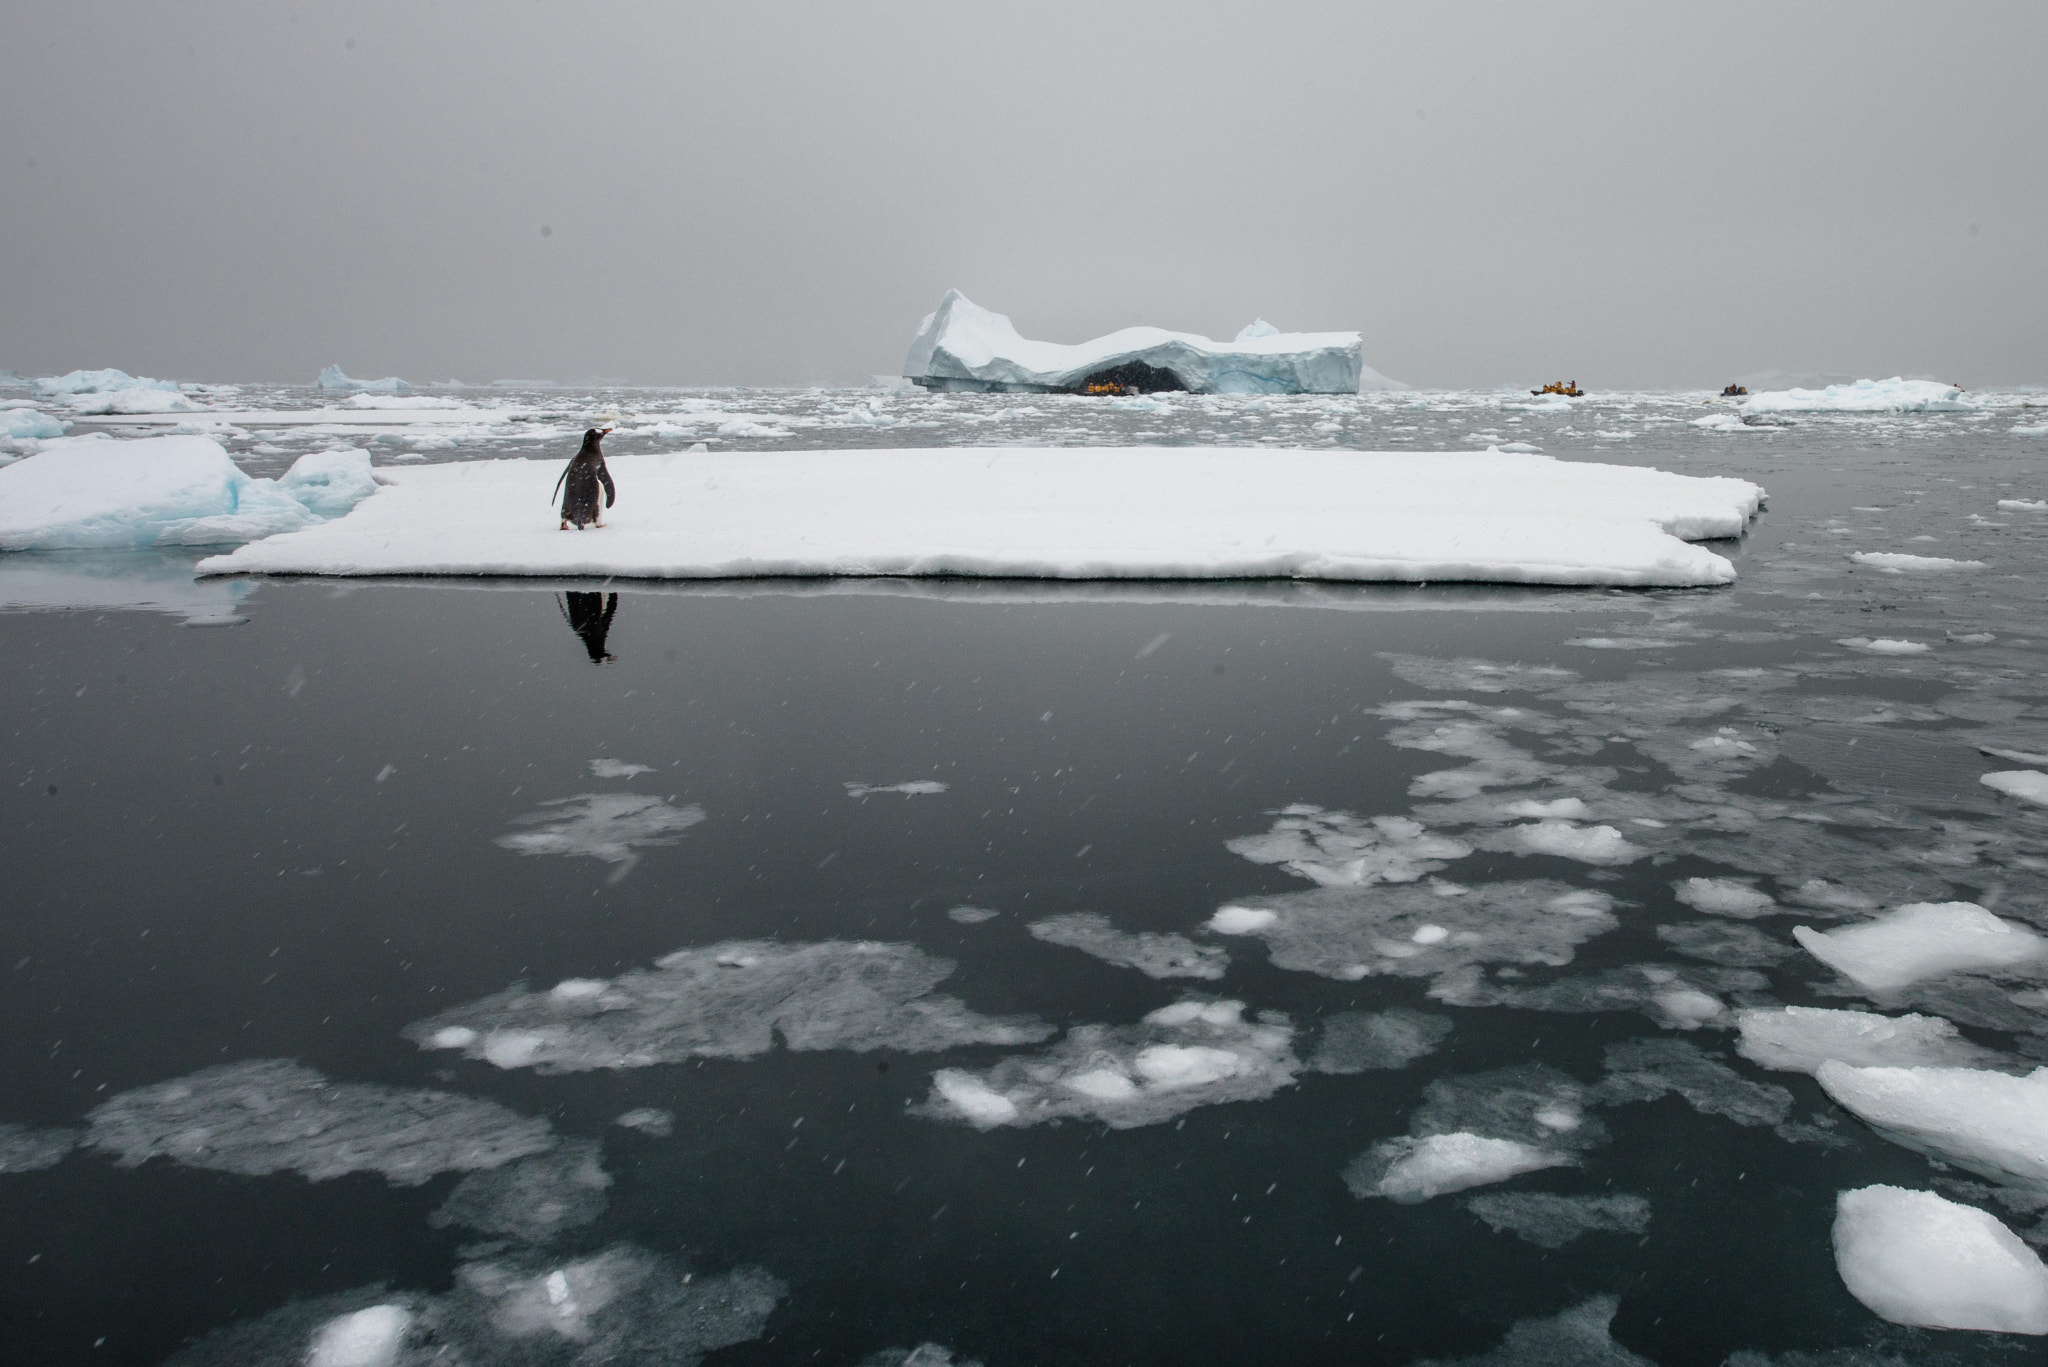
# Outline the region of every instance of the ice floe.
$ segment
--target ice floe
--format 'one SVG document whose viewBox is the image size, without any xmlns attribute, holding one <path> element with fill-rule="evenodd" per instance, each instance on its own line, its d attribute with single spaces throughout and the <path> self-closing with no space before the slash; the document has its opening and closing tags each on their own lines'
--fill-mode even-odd
<svg viewBox="0 0 2048 1367">
<path fill-rule="evenodd" d="M 1880 638 L 1852 637 L 1839 639 L 1835 643 L 1863 653 L 1877 655 L 1902 656 L 1927 654 L 1932 648 L 1925 643 L 1896 638 Z"/>
<path fill-rule="evenodd" d="M 1541 1064 L 1435 1079 L 1425 1091 L 1424 1101 L 1411 1118 L 1410 1135 L 1379 1142 L 1345 1168 L 1343 1179 L 1356 1197 L 1382 1197 L 1407 1205 L 1442 1194 L 1503 1181 L 1526 1172 L 1577 1164 L 1577 1152 L 1604 1143 L 1608 1135 L 1598 1121 L 1586 1115 L 1587 1090 L 1569 1076 Z"/>
<path fill-rule="evenodd" d="M 648 1107 L 631 1109 L 617 1117 L 613 1124 L 658 1138 L 666 1138 L 672 1134 L 674 1126 L 674 1113 L 665 1109 Z"/>
<path fill-rule="evenodd" d="M 988 1017 L 931 990 L 954 971 L 952 963 L 905 944 L 838 941 L 791 944 L 759 939 L 683 950 L 611 979 L 569 979 L 544 992 L 520 985 L 406 1027 L 405 1035 L 426 1049 L 453 1049 L 503 1068 L 531 1067 L 550 1073 L 641 1067 L 705 1057 L 746 1059 L 767 1053 L 780 1039 L 788 1049 L 929 1052 L 972 1044 L 1024 1044 L 1044 1040 L 1053 1030 L 1030 1017 Z"/>
<path fill-rule="evenodd" d="M 1225 848 L 1258 864 L 1279 864 L 1292 873 L 1324 886 L 1343 886 L 1381 882 L 1409 883 L 1473 852 L 1467 844 L 1429 833 L 1420 823 L 1406 817 L 1382 816 L 1368 819 L 1307 804 L 1293 804 L 1281 810 L 1270 832 L 1230 839 Z"/>
<path fill-rule="evenodd" d="M 1896 377 L 1886 380 L 1861 379 L 1851 384 L 1832 384 L 1819 389 L 1796 388 L 1751 394 L 1738 407 L 1743 414 L 1833 413 L 1972 412 L 1977 406 L 1962 397 L 1962 391 L 1954 386 L 1935 381 L 1905 379 Z"/>
<path fill-rule="evenodd" d="M 602 779 L 629 779 L 644 773 L 654 772 L 654 767 L 607 757 L 601 757 L 587 761 L 591 776 Z"/>
<path fill-rule="evenodd" d="M 121 1166 L 132 1167 L 159 1156 L 183 1165 L 252 1176 L 293 1170 L 317 1182 L 356 1172 L 376 1172 L 396 1186 L 418 1185 L 443 1172 L 491 1169 L 552 1148 L 558 1142 L 546 1120 L 521 1116 L 492 1101 L 436 1091 L 334 1082 L 296 1061 L 272 1059 L 220 1065 L 177 1079 L 124 1091 L 96 1107 L 87 1118 L 86 1146 L 113 1154 Z"/>
<path fill-rule="evenodd" d="M 1465 1199 L 1464 1205 L 1497 1232 L 1507 1231 L 1544 1249 L 1558 1249 L 1588 1233 L 1615 1232 L 1642 1235 L 1648 1231 L 1651 1212 L 1647 1199 L 1631 1194 L 1573 1196 L 1534 1192 L 1490 1192 Z"/>
<path fill-rule="evenodd" d="M 1453 1029 L 1449 1018 L 1404 1008 L 1394 1008 L 1379 1012 L 1343 1011 L 1322 1018 L 1319 1040 L 1308 1065 L 1313 1072 L 1341 1075 L 1402 1068 L 1436 1050 Z"/>
<path fill-rule="evenodd" d="M 1582 942 L 1617 927 L 1609 895 L 1549 881 L 1513 881 L 1461 887 L 1445 884 L 1319 889 L 1244 900 L 1220 908 L 1205 925 L 1212 933 L 1263 938 L 1275 966 L 1350 981 L 1376 975 L 1427 977 L 1482 963 L 1566 965 Z"/>
<path fill-rule="evenodd" d="M 1849 556 L 1850 561 L 1889 573 L 1940 573 L 1989 569 L 1987 562 L 1901 553 L 1857 552 Z"/>
<path fill-rule="evenodd" d="M 1910 1014 L 1895 1017 L 1858 1011 L 1789 1006 L 1748 1008 L 1737 1012 L 1738 1052 L 1761 1067 L 1814 1074 L 1823 1063 L 1833 1060 L 1855 1067 L 1984 1067 L 2000 1056 L 1961 1037 L 1955 1025 L 1944 1018 Z"/>
<path fill-rule="evenodd" d="M 993 909 L 976 907 L 969 905 L 961 905 L 948 909 L 946 914 L 949 919 L 960 924 L 981 924 L 997 918 L 1001 913 Z"/>
<path fill-rule="evenodd" d="M 72 425 L 67 421 L 52 417 L 32 408 L 0 408 L 0 440 L 33 440 L 59 438 Z"/>
<path fill-rule="evenodd" d="M 2048 806 L 2048 773 L 2035 770 L 2016 770 L 1988 773 L 1981 776 L 1980 783 L 2006 794 L 2032 804 Z"/>
<path fill-rule="evenodd" d="M 79 1131 L 61 1128 L 38 1129 L 10 1123 L 0 1123 L 0 1174 L 19 1173 L 41 1170 L 56 1165 L 71 1152 L 80 1138 Z"/>
<path fill-rule="evenodd" d="M 621 496 L 602 530 L 562 534 L 550 498 L 558 460 L 457 462 L 380 471 L 384 487 L 345 518 L 201 562 L 202 573 L 606 575 L 653 578 L 983 575 L 1051 579 L 1290 579 L 1694 586 L 1731 582 L 1731 563 L 1689 539 L 1740 535 L 1764 492 L 1746 481 L 1509 454 L 1195 448 L 1006 449 L 625 454 L 609 459 Z"/>
<path fill-rule="evenodd" d="M 1669 923 L 1657 927 L 1657 937 L 1679 954 L 1706 962 L 1735 967 L 1771 967 L 1796 954 L 1798 950 L 1752 926 L 1724 921 Z"/>
<path fill-rule="evenodd" d="M 1383 1197 L 1400 1204 L 1412 1204 L 1472 1187 L 1497 1183 L 1529 1172 L 1570 1165 L 1576 1161 L 1568 1154 L 1522 1142 L 1463 1132 L 1392 1138 L 1377 1145 L 1345 1170 L 1344 1179 L 1356 1197 Z"/>
<path fill-rule="evenodd" d="M 2048 1266 L 2000 1221 L 1982 1210 L 1952 1202 L 1932 1192 L 1877 1185 L 1838 1193 L 1833 1239 L 1837 1268 L 1845 1287 L 1872 1312 L 1889 1321 L 1906 1325 L 2036 1335 L 2048 1334 Z"/>
<path fill-rule="evenodd" d="M 612 883 L 620 880 L 637 864 L 640 849 L 673 845 L 685 831 L 705 819 L 703 807 L 693 804 L 678 807 L 658 797 L 627 793 L 588 793 L 544 802 L 539 810 L 514 819 L 524 829 L 497 838 L 497 844 L 525 855 L 561 855 L 593 858 L 613 865 Z"/>
<path fill-rule="evenodd" d="M 385 1303 L 337 1316 L 324 1324 L 314 1333 L 304 1360 L 306 1367 L 397 1367 L 414 1321 L 411 1311 L 401 1304 Z"/>
<path fill-rule="evenodd" d="M 1735 879 L 1693 877 L 1673 884 L 1676 900 L 1697 910 L 1711 914 L 1745 919 L 1776 914 L 1779 909 L 1774 899 L 1745 881 Z"/>
<path fill-rule="evenodd" d="M 1950 1067 L 1861 1067 L 1830 1059 L 1814 1070 L 1817 1080 L 1830 1097 L 1892 1141 L 2008 1185 L 2048 1194 L 2048 1067 L 2021 1077 L 1986 1070 Z"/>
<path fill-rule="evenodd" d="M 1825 933 L 1801 925 L 1791 933 L 1808 952 L 1865 990 L 1883 992 L 1904 988 L 1920 980 L 1948 973 L 2009 970 L 2038 965 L 2048 954 L 2048 943 L 2028 928 L 2001 919 L 1973 902 L 1911 903 L 1868 923 Z"/>
<path fill-rule="evenodd" d="M 1077 346 L 1025 340 L 1008 317 L 978 307 L 956 290 L 948 290 L 937 310 L 922 321 L 904 362 L 904 377 L 929 388 L 971 390 L 1074 390 L 1108 371 L 1168 372 L 1137 387 L 1226 394 L 1359 392 L 1364 373 L 1358 332 L 1289 334 L 1246 327 L 1233 342 L 1219 343 L 1205 337 L 1148 327 L 1131 327 Z M 1400 387 L 1375 374 L 1376 388 Z"/>
<path fill-rule="evenodd" d="M 72 400 L 69 408 L 76 415 L 133 415 L 198 412 L 203 407 L 176 390 L 142 385 L 117 391 L 82 394 Z"/>
<path fill-rule="evenodd" d="M 1500 1344 L 1487 1353 L 1453 1361 L 1421 1361 L 1413 1367 L 1655 1367 L 1648 1360 L 1626 1350 L 1611 1337 L 1610 1327 L 1619 1307 L 1619 1298 L 1611 1295 L 1594 1298 L 1551 1317 L 1522 1319 L 1512 1326 Z"/>
<path fill-rule="evenodd" d="M 602 1166 L 599 1144 L 587 1139 L 564 1139 L 548 1152 L 532 1155 L 507 1165 L 466 1175 L 429 1221 L 437 1227 L 457 1225 L 490 1233 L 507 1235 L 535 1244 L 548 1242 L 565 1229 L 588 1224 L 604 1212 L 612 1179 Z"/>
<path fill-rule="evenodd" d="M 1592 1096 L 1601 1105 L 1619 1105 L 1652 1100 L 1674 1093 L 1701 1114 L 1722 1116 L 1744 1126 L 1780 1125 L 1789 1117 L 1793 1104 L 1792 1094 L 1781 1086 L 1749 1080 L 1687 1041 L 1672 1039 L 1644 1039 L 1609 1045 L 1605 1057 L 1608 1074 Z"/>
<path fill-rule="evenodd" d="M 255 479 L 241 471 L 217 442 L 203 436 L 169 436 L 120 441 L 80 436 L 47 442 L 38 454 L 0 468 L 0 551 L 141 548 L 156 546 L 231 544 L 319 523 L 328 514 L 317 512 L 296 496 L 301 490 L 338 514 L 370 488 L 365 457 L 360 465 L 322 453 L 305 456 L 282 480 Z"/>
<path fill-rule="evenodd" d="M 1222 978 L 1229 964 L 1228 953 L 1219 947 L 1198 945 L 1180 934 L 1153 932 L 1127 932 L 1119 930 L 1103 915 L 1092 913 L 1069 913 L 1030 923 L 1030 934 L 1048 943 L 1075 949 L 1115 966 L 1133 968 L 1154 979 L 1186 978 L 1215 980 Z"/>
<path fill-rule="evenodd" d="M 1009 1058 L 985 1070 L 943 1069 L 934 1075 L 932 1093 L 919 1112 L 932 1118 L 962 1121 L 983 1130 L 1004 1126 L 1026 1126 L 1063 1117 L 1091 1118 L 1118 1130 L 1157 1123 L 1205 1105 L 1264 1099 L 1293 1081 L 1300 1066 L 1292 1050 L 1293 1030 L 1283 1016 L 1267 1014 L 1246 1022 L 1241 1001 L 1188 999 L 1152 1012 L 1135 1026 L 1082 1025 L 1039 1054 Z"/>
<path fill-rule="evenodd" d="M 949 784 L 935 780 L 911 780 L 885 785 L 849 781 L 843 784 L 847 796 L 853 798 L 863 798 L 871 795 L 891 793 L 907 796 L 934 795 L 948 791 Z"/>
<path fill-rule="evenodd" d="M 395 376 L 376 380 L 360 380 L 349 377 L 337 363 L 322 369 L 316 380 L 317 387 L 324 390 L 335 390 L 386 393 L 394 393 L 409 389 L 411 385 Z"/>
</svg>

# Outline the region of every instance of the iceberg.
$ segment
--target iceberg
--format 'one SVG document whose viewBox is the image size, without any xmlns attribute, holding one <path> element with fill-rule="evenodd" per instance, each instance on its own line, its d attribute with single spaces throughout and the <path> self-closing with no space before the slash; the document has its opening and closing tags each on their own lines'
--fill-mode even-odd
<svg viewBox="0 0 2048 1367">
<path fill-rule="evenodd" d="M 81 416 L 177 413 L 201 411 L 201 406 L 174 389 L 158 388 L 143 383 L 131 387 L 113 391 L 102 391 L 82 396 L 72 402 L 71 411 Z"/>
<path fill-rule="evenodd" d="M 326 366 L 315 380 L 318 387 L 325 390 L 366 391 L 385 393 L 395 393 L 411 388 L 408 383 L 396 377 L 388 377 L 376 380 L 358 380 L 346 375 L 338 364 Z"/>
<path fill-rule="evenodd" d="M 1976 405 L 1963 399 L 1960 388 L 1942 382 L 1896 378 L 1878 381 L 1863 379 L 1850 384 L 1831 384 L 1819 389 L 1794 388 L 1753 394 L 1738 406 L 1743 414 L 1962 412 L 1976 411 Z"/>
<path fill-rule="evenodd" d="M 1361 388 L 1396 389 L 1407 387 L 1364 369 L 1358 332 L 1282 333 L 1259 319 L 1228 343 L 1151 327 L 1128 328 L 1076 346 L 1023 339 L 1008 317 L 978 307 L 956 290 L 948 290 L 937 310 L 922 321 L 904 363 L 905 378 L 930 390 L 1074 392 L 1091 383 L 1111 383 L 1126 389 L 1226 394 L 1357 393 Z"/>
<path fill-rule="evenodd" d="M 1749 481 L 1493 452 L 1430 453 L 1218 448 L 928 448 L 907 450 L 672 452 L 611 458 L 621 497 L 601 531 L 561 533 L 551 494 L 560 460 L 475 461 L 378 471 L 383 488 L 346 517 L 201 562 L 201 573 L 609 576 L 661 579 L 974 576 L 1038 579 L 1269 579 L 1693 586 L 1732 582 L 1733 565 L 1689 540 L 1740 536 L 1765 493 Z"/>
<path fill-rule="evenodd" d="M 323 508 L 344 512 L 359 491 L 371 487 L 366 453 L 325 452 L 306 456 L 280 481 L 253 478 L 239 469 L 215 440 L 200 436 L 165 436 L 121 442 L 93 436 L 49 441 L 39 454 L 0 468 L 0 551 L 130 548 L 229 545 L 308 526 L 324 517 L 293 495 L 303 491 Z"/>
<path fill-rule="evenodd" d="M 109 368 L 98 370 L 74 370 L 64 375 L 40 378 L 34 383 L 38 392 L 47 395 L 74 395 L 84 393 L 121 392 L 140 388 L 176 392 L 179 388 L 175 381 L 136 377 L 118 369 Z"/>
<path fill-rule="evenodd" d="M 1839 1193 L 1833 1239 L 1838 1271 L 1848 1291 L 1874 1313 L 1894 1324 L 2037 1335 L 2048 1334 L 2048 1266 L 2007 1227 L 1985 1211 L 1953 1202 L 1931 1192 L 1876 1185 Z"/>
</svg>

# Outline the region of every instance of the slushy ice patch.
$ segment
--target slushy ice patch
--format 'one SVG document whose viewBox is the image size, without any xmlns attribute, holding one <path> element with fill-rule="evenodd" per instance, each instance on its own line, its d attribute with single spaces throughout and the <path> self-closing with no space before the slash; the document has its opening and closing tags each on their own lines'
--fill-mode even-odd
<svg viewBox="0 0 2048 1367">
<path fill-rule="evenodd" d="M 1053 1029 L 1033 1018 L 981 1016 L 954 998 L 931 993 L 955 966 L 910 945 L 840 940 L 791 945 L 763 939 L 682 950 L 612 979 L 570 979 L 542 992 L 520 985 L 406 1027 L 405 1035 L 426 1049 L 454 1049 L 502 1068 L 532 1067 L 547 1073 L 640 1067 L 705 1057 L 746 1059 L 768 1053 L 779 1037 L 789 1049 L 931 1052 L 972 1044 L 1029 1044 L 1045 1039 Z"/>
<path fill-rule="evenodd" d="M 132 1167 L 159 1156 L 183 1165 L 256 1177 L 293 1170 L 316 1182 L 355 1172 L 375 1172 L 398 1186 L 420 1185 L 441 1172 L 491 1169 L 552 1148 L 557 1141 L 546 1119 L 523 1117 L 492 1101 L 435 1091 L 332 1082 L 313 1069 L 289 1060 L 258 1060 L 212 1067 L 179 1079 L 122 1092 L 91 1111 L 85 1145 L 113 1154 L 119 1166 Z"/>
<path fill-rule="evenodd" d="M 1616 1296 L 1600 1296 L 1552 1317 L 1518 1320 L 1496 1348 L 1487 1353 L 1450 1362 L 1438 1361 L 1417 1362 L 1413 1367 L 1654 1367 L 1653 1363 L 1623 1348 L 1611 1337 L 1610 1326 L 1620 1304 Z"/>
<path fill-rule="evenodd" d="M 495 1169 L 470 1173 L 429 1220 L 436 1228 L 457 1225 L 489 1233 L 506 1235 L 534 1244 L 545 1243 L 565 1229 L 588 1224 L 604 1212 L 612 1179 L 602 1166 L 598 1142 L 585 1139 L 567 1139 L 548 1152 L 532 1155 Z"/>
<path fill-rule="evenodd" d="M 1384 882 L 1409 883 L 1471 853 L 1470 847 L 1444 837 L 1431 835 L 1418 823 L 1405 817 L 1387 816 L 1365 819 L 1346 812 L 1331 812 L 1310 804 L 1293 804 L 1281 810 L 1270 832 L 1228 840 L 1225 848 L 1257 864 L 1277 864 L 1296 875 L 1325 886 L 1344 886 Z"/>
<path fill-rule="evenodd" d="M 1576 1165 L 1578 1152 L 1606 1142 L 1606 1128 L 1584 1112 L 1590 1095 L 1579 1082 L 1546 1065 L 1532 1064 L 1434 1080 L 1426 1089 L 1423 1103 L 1412 1116 L 1409 1135 L 1379 1142 L 1345 1168 L 1343 1179 L 1356 1197 L 1384 1197 L 1405 1205 L 1542 1169 Z"/>
<path fill-rule="evenodd" d="M 1572 1196 L 1533 1192 L 1484 1193 L 1467 1199 L 1463 1205 L 1496 1231 L 1508 1231 L 1544 1249 L 1558 1249 L 1586 1234 L 1598 1232 L 1617 1232 L 1641 1235 L 1649 1230 L 1650 1203 L 1639 1195 Z"/>
<path fill-rule="evenodd" d="M 79 1141 L 79 1132 L 68 1129 L 37 1129 L 14 1124 L 0 1124 L 0 1174 L 32 1172 L 54 1166 L 70 1153 Z"/>
<path fill-rule="evenodd" d="M 1637 1010 L 1666 1028 L 1687 1029 L 1728 1025 L 1728 1008 L 1720 993 L 1761 992 L 1769 986 L 1768 979 L 1756 971 L 1737 968 L 1635 964 L 1588 975 L 1564 978 L 1540 985 L 1500 976 L 1489 978 L 1477 964 L 1442 975 L 1430 987 L 1428 996 L 1447 1005 L 1465 1007 L 1501 1006 L 1574 1014 Z"/>
<path fill-rule="evenodd" d="M 1339 1012 L 1323 1018 L 1320 1037 L 1309 1063 L 1312 1072 L 1341 1075 L 1402 1068 L 1437 1050 L 1453 1029 L 1450 1019 L 1400 1007 L 1374 1013 L 1354 1011 Z"/>
<path fill-rule="evenodd" d="M 932 1092 L 918 1112 L 930 1118 L 962 1121 L 980 1129 L 1028 1125 L 1063 1117 L 1097 1120 L 1117 1130 L 1158 1123 L 1205 1105 L 1265 1099 L 1294 1080 L 1300 1065 L 1292 1050 L 1293 1030 L 1282 1015 L 1263 1013 L 1254 1021 L 1243 1020 L 1243 1002 L 1188 999 L 1152 1012 L 1135 1026 L 1082 1025 L 1042 1053 L 1006 1059 L 985 1070 L 943 1069 L 934 1075 Z"/>
<path fill-rule="evenodd" d="M 1723 1116 L 1742 1126 L 1780 1125 L 1789 1117 L 1794 1102 L 1791 1093 L 1780 1086 L 1749 1080 L 1687 1041 L 1672 1039 L 1642 1039 L 1607 1046 L 1605 1059 L 1608 1075 L 1593 1094 L 1598 1104 L 1611 1106 L 1656 1099 L 1674 1093 L 1701 1114 Z"/>
<path fill-rule="evenodd" d="M 1113 926 L 1105 916 L 1092 913 L 1071 913 L 1033 922 L 1029 928 L 1032 936 L 1049 943 L 1074 949 L 1113 965 L 1135 969 L 1154 979 L 1186 978 L 1214 980 L 1222 978 L 1229 962 L 1228 953 L 1219 947 L 1198 945 L 1179 934 L 1152 932 L 1124 932 Z"/>
<path fill-rule="evenodd" d="M 636 866 L 640 849 L 673 845 L 688 828 L 706 819 L 703 807 L 694 804 L 678 807 L 660 798 L 628 793 L 589 793 L 548 801 L 535 811 L 514 819 L 516 825 L 527 828 L 498 838 L 497 844 L 525 855 L 558 855 L 593 858 L 615 866 L 610 881 L 617 882 Z"/>
</svg>

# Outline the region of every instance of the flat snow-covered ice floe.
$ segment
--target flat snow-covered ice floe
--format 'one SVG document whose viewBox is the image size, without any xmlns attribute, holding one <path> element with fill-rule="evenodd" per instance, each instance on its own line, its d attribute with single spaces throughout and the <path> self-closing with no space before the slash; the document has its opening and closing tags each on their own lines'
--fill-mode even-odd
<svg viewBox="0 0 2048 1367">
<path fill-rule="evenodd" d="M 1817 389 L 1794 388 L 1753 394 L 1738 406 L 1744 414 L 1831 413 L 1975 412 L 1977 406 L 1963 398 L 1959 387 L 1935 381 L 1894 378 L 1884 380 L 1863 379 L 1850 384 L 1833 384 Z"/>
<path fill-rule="evenodd" d="M 904 376 L 922 387 L 940 390 L 1027 392 L 1079 390 L 1092 381 L 1107 380 L 1129 386 L 1135 377 L 1144 377 L 1138 388 L 1226 394 L 1342 393 L 1407 387 L 1363 367 L 1359 332 L 1283 333 L 1260 320 L 1245 328 L 1231 343 L 1152 327 L 1129 327 L 1085 343 L 1070 345 L 1024 339 L 1007 316 L 982 309 L 953 289 L 923 321 L 906 357 Z"/>
<path fill-rule="evenodd" d="M 1489 451 L 1429 453 L 1189 448 L 953 448 L 941 449 L 623 455 L 609 460 L 621 493 L 602 530 L 560 532 L 551 494 L 560 460 L 451 463 L 377 472 L 384 487 L 344 518 L 202 561 L 201 574 L 606 576 L 681 579 L 974 576 L 1043 579 L 1239 579 L 1694 586 L 1732 582 L 1734 566 L 1691 540 L 1739 536 L 1762 503 L 1765 490 L 1747 481 Z"/>
</svg>

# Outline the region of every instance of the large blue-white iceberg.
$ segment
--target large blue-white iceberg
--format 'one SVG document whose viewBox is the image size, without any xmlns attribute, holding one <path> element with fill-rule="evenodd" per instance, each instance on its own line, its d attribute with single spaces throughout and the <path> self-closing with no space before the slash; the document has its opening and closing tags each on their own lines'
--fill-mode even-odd
<svg viewBox="0 0 2048 1367">
<path fill-rule="evenodd" d="M 1231 343 L 1149 327 L 1128 328 L 1077 346 L 1023 339 L 1008 317 L 982 309 L 952 289 L 923 321 L 906 357 L 904 376 L 927 389 L 1036 392 L 1078 390 L 1091 383 L 1112 382 L 1128 388 L 1226 394 L 1343 393 L 1405 387 L 1363 367 L 1360 336 L 1357 332 L 1281 333 L 1261 320 L 1247 327 Z"/>
<path fill-rule="evenodd" d="M 356 379 L 346 375 L 338 364 L 333 364 L 322 370 L 317 378 L 317 386 L 323 390 L 361 391 L 392 393 L 408 390 L 411 386 L 396 376 L 373 380 Z"/>
</svg>

